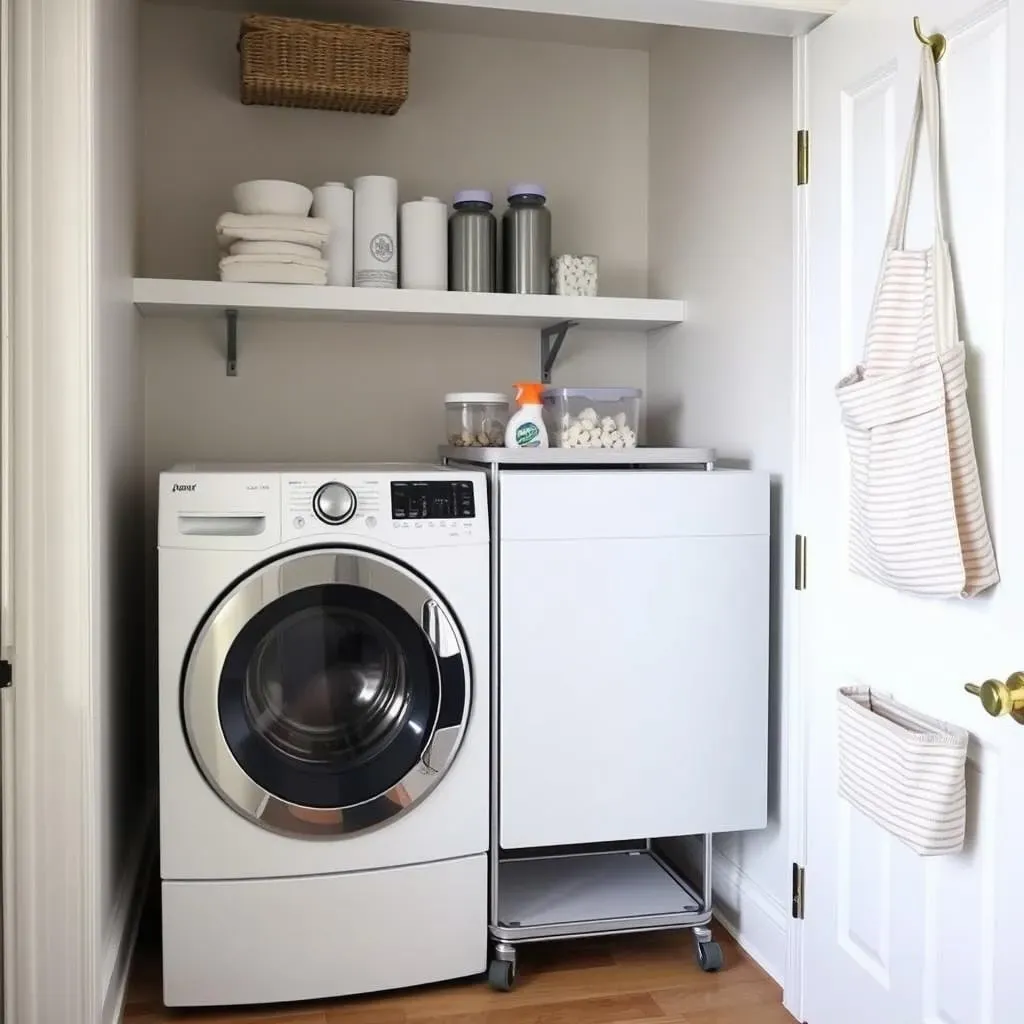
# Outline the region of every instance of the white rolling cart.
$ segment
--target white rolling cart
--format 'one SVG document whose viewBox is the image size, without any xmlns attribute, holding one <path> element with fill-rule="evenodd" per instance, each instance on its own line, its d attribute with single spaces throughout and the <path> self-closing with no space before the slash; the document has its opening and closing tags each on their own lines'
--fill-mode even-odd
<svg viewBox="0 0 1024 1024">
<path fill-rule="evenodd" d="M 493 988 L 507 991 L 515 981 L 518 943 L 664 929 L 693 929 L 699 966 L 710 972 L 722 966 L 721 948 L 710 937 L 712 833 L 765 827 L 767 816 L 767 774 L 770 497 L 767 474 L 715 469 L 713 449 L 544 450 L 441 447 L 443 461 L 487 466 L 491 517 L 491 842 L 489 856 L 489 928 L 494 947 L 488 975 Z M 679 867 L 680 837 L 704 837 L 693 875 Z"/>
</svg>

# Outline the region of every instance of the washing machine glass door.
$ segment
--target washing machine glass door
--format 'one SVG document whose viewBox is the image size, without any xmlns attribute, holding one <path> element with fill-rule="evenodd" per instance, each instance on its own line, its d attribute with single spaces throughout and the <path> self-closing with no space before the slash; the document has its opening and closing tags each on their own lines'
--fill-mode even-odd
<svg viewBox="0 0 1024 1024">
<path fill-rule="evenodd" d="M 382 825 L 417 805 L 439 782 L 457 753 L 469 714 L 471 688 L 467 647 L 450 610 L 427 583 L 398 563 L 365 551 L 322 549 L 296 553 L 263 566 L 237 584 L 216 604 L 198 632 L 183 673 L 183 717 L 194 757 L 211 785 L 236 811 L 273 830 L 301 836 L 343 836 Z"/>
</svg>

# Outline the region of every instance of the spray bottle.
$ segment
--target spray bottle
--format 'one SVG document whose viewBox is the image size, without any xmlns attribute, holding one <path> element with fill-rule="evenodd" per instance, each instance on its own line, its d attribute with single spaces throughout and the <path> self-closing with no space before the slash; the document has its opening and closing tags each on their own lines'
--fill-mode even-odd
<svg viewBox="0 0 1024 1024">
<path fill-rule="evenodd" d="M 542 393 L 544 386 L 536 382 L 516 383 L 516 399 L 520 407 L 509 419 L 505 434 L 505 446 L 512 448 L 547 448 L 549 444 L 548 436 L 543 420 Z"/>
</svg>

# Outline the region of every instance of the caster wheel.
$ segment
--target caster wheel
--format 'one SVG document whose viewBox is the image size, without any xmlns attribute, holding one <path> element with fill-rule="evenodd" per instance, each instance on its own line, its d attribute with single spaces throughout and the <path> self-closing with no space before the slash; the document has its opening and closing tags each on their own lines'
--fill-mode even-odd
<svg viewBox="0 0 1024 1024">
<path fill-rule="evenodd" d="M 723 967 L 723 956 L 721 948 L 717 942 L 710 941 L 705 943 L 699 943 L 697 949 L 697 959 L 702 972 L 717 972 Z"/>
<path fill-rule="evenodd" d="M 513 962 L 502 960 L 492 960 L 489 965 L 488 974 L 488 981 L 492 990 L 505 992 L 510 991 L 513 987 L 516 975 L 516 968 Z"/>
</svg>

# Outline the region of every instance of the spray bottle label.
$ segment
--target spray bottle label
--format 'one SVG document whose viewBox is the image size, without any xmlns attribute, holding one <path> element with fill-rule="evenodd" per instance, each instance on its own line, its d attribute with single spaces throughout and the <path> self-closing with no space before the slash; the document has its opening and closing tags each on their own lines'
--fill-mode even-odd
<svg viewBox="0 0 1024 1024">
<path fill-rule="evenodd" d="M 515 442 L 517 447 L 539 447 L 539 429 L 536 423 L 527 422 L 517 426 L 515 433 Z"/>
</svg>

